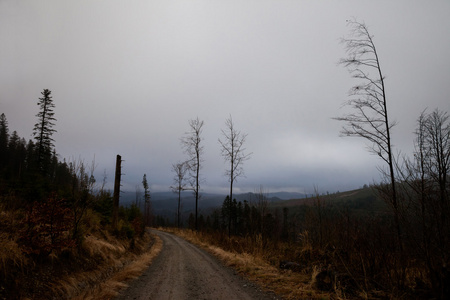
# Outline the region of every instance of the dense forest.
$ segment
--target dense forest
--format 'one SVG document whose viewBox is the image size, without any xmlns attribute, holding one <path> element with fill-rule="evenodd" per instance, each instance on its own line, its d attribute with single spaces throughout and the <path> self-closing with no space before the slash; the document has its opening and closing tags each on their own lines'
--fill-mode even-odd
<svg viewBox="0 0 450 300">
<path fill-rule="evenodd" d="M 18 135 L 17 131 L 10 132 L 6 115 L 1 113 L 0 120 L 0 268 L 0 297 L 13 298 L 21 298 L 32 293 L 33 297 L 47 297 L 49 292 L 55 292 L 47 287 L 62 273 L 78 270 L 77 268 L 92 268 L 92 262 L 86 262 L 102 252 L 107 253 L 104 249 L 93 250 L 88 246 L 101 239 L 116 244 L 125 243 L 130 251 L 136 250 L 144 235 L 144 220 L 141 211 L 135 206 L 118 208 L 118 223 L 112 227 L 113 205 L 113 197 L 110 192 L 96 185 L 96 180 L 93 175 L 95 163 L 87 164 L 81 159 L 68 161 L 59 159 L 55 149 L 52 135 L 56 130 L 56 119 L 53 112 L 54 105 L 50 90 L 44 89 L 38 103 L 37 122 L 33 131 L 33 139 L 27 141 Z M 104 260 L 97 257 L 96 264 L 101 265 Z M 99 238 L 89 240 L 93 235 Z M 80 263 L 76 267 L 73 262 Z M 55 259 L 60 262 L 54 264 Z"/>
<path fill-rule="evenodd" d="M 111 192 L 104 189 L 104 185 L 98 188 L 94 177 L 95 161 L 88 164 L 82 159 L 68 161 L 59 159 L 54 147 L 54 142 L 52 135 L 56 130 L 53 110 L 54 106 L 50 90 L 44 89 L 38 103 L 39 111 L 36 116 L 38 121 L 35 125 L 33 132 L 34 139 L 27 141 L 23 138 L 19 137 L 16 131 L 9 133 L 8 121 L 5 115 L 1 113 L 0 120 L 0 189 L 1 203 L 5 209 L 11 209 L 28 208 L 27 218 L 29 222 L 33 217 L 38 218 L 36 210 L 53 210 L 44 213 L 54 213 L 61 218 L 61 223 L 70 224 L 72 235 L 69 239 L 74 239 L 78 241 L 80 233 L 79 224 L 88 209 L 92 209 L 101 215 L 103 223 L 109 223 L 112 216 L 113 205 Z M 132 215 L 137 219 L 141 216 L 139 209 L 133 206 L 129 208 L 122 208 L 122 210 L 130 210 Z"/>
</svg>

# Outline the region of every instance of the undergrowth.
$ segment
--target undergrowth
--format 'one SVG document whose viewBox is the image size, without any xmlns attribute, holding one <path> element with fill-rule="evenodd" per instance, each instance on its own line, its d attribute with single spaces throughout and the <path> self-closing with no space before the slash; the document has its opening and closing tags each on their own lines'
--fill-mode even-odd
<svg viewBox="0 0 450 300">
<path fill-rule="evenodd" d="M 348 296 L 345 291 L 338 288 L 331 292 L 323 292 L 316 288 L 317 275 L 319 274 L 323 267 L 319 261 L 312 262 L 307 266 L 298 272 L 290 270 L 285 270 L 278 267 L 279 262 L 289 250 L 289 245 L 284 244 L 272 245 L 263 241 L 261 237 L 252 238 L 248 237 L 229 237 L 225 234 L 215 233 L 198 232 L 191 230 L 184 230 L 169 228 L 162 229 L 163 230 L 173 233 L 183 238 L 192 243 L 201 247 L 220 259 L 226 265 L 232 267 L 241 275 L 263 287 L 267 291 L 272 292 L 286 299 L 337 299 L 364 298 L 363 295 Z M 307 246 L 305 249 L 300 249 L 298 253 L 292 253 L 291 256 L 300 255 L 302 251 L 305 252 L 310 251 Z"/>
<path fill-rule="evenodd" d="M 89 298 L 94 299 L 106 299 L 126 285 L 123 281 L 139 275 L 148 265 L 161 247 L 161 242 L 153 236 L 147 233 L 129 238 L 120 234 L 115 234 L 100 222 L 100 217 L 96 212 L 89 209 L 85 215 L 80 225 L 82 235 L 78 236 L 78 245 L 74 247 L 71 243 L 59 243 L 60 249 L 48 249 L 46 241 L 51 238 L 42 235 L 39 246 L 45 244 L 45 253 L 30 250 L 35 244 L 24 244 L 22 240 L 27 224 L 22 220 L 26 219 L 27 212 L 19 209 L 8 210 L 0 205 L 0 299 L 70 299 L 76 297 L 80 299 Z M 66 236 L 70 232 L 60 232 Z"/>
</svg>

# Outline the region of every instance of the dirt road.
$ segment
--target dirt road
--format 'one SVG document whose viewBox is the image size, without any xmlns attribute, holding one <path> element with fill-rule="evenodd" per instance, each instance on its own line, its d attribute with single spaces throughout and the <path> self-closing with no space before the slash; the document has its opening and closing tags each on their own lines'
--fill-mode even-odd
<svg viewBox="0 0 450 300">
<path fill-rule="evenodd" d="M 163 239 L 163 248 L 160 254 L 153 262 L 149 268 L 141 277 L 130 283 L 130 287 L 122 292 L 117 299 L 172 299 L 176 300 L 187 299 L 224 299 L 228 300 L 235 299 L 276 299 L 275 297 L 264 293 L 255 286 L 234 273 L 232 269 L 223 266 L 218 260 L 199 248 L 174 235 L 158 231 L 153 231 Z"/>
</svg>

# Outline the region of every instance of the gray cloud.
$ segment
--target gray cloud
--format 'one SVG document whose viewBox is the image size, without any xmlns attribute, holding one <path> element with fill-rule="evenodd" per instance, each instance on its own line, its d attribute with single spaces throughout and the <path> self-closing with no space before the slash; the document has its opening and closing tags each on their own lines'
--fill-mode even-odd
<svg viewBox="0 0 450 300">
<path fill-rule="evenodd" d="M 411 150 L 416 118 L 425 107 L 449 110 L 450 26 L 448 19 L 450 4 L 446 1 L 437 1 L 432 4 L 406 1 L 367 3 L 359 1 L 139 1 L 77 2 L 41 1 L 0 1 L 0 38 L 2 42 L 0 53 L 0 111 L 6 114 L 11 130 L 17 130 L 22 137 L 30 138 L 37 111 L 37 99 L 44 88 L 52 90 L 56 107 L 56 149 L 62 158 L 80 158 L 90 161 L 95 156 L 99 182 L 105 169 L 109 183 L 113 181 L 115 154 L 121 154 L 124 159 L 124 186 L 133 190 L 146 172 L 153 190 L 167 189 L 171 182 L 171 164 L 185 159 L 178 140 L 188 128 L 188 120 L 197 117 L 205 121 L 204 134 L 205 150 L 203 174 L 205 191 L 219 190 L 228 186 L 217 140 L 226 119 L 231 113 L 238 129 L 248 134 L 246 149 L 254 154 L 245 166 L 246 178 L 240 178 L 236 187 L 242 191 L 252 191 L 261 184 L 271 191 L 282 190 L 312 191 L 314 185 L 329 192 L 354 188 L 380 179 L 376 166 L 383 164 L 364 150 L 364 141 L 339 138 L 340 124 L 330 118 L 344 113 L 340 106 L 347 98 L 347 91 L 354 84 L 346 70 L 335 64 L 345 53 L 338 39 L 348 33 L 345 20 L 355 16 L 366 22 L 375 38 L 384 72 L 387 77 L 387 90 L 391 117 L 399 122 L 393 133 L 395 148 L 407 152 Z"/>
</svg>

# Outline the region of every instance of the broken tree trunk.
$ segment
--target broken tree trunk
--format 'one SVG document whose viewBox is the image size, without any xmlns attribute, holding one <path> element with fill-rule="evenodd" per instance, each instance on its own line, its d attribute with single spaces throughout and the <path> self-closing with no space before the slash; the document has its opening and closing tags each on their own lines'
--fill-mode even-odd
<svg viewBox="0 0 450 300">
<path fill-rule="evenodd" d="M 115 180 L 113 199 L 113 208 L 112 217 L 113 217 L 112 221 L 113 229 L 117 231 L 118 219 L 119 204 L 120 192 L 121 170 L 121 156 L 117 155 L 116 159 Z"/>
</svg>

